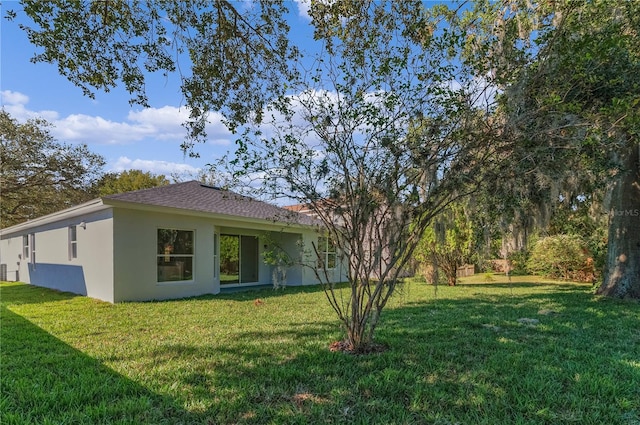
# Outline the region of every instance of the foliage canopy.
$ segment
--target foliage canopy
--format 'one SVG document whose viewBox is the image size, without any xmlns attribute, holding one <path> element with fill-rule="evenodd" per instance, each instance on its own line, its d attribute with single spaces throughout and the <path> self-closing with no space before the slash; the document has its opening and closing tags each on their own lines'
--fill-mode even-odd
<svg viewBox="0 0 640 425">
<path fill-rule="evenodd" d="M 0 191 L 2 198 L 0 205 L 0 220 L 3 228 L 69 207 L 91 199 L 95 196 L 89 189 L 95 185 L 101 175 L 104 159 L 100 156 L 90 152 L 86 145 L 68 145 L 57 142 L 48 131 L 49 123 L 40 119 L 33 119 L 21 124 L 14 119 L 6 111 L 0 110 Z"/>
<path fill-rule="evenodd" d="M 43 49 L 31 60 L 57 65 L 59 73 L 81 88 L 85 95 L 93 97 L 96 90 L 108 91 L 122 83 L 130 95 L 132 104 L 148 106 L 146 83 L 148 73 L 178 73 L 185 102 L 190 111 L 190 119 L 186 124 L 188 137 L 183 144 L 185 151 L 196 154 L 192 149 L 194 142 L 206 140 L 205 124 L 210 111 L 222 111 L 230 127 L 245 123 L 250 119 L 260 121 L 262 111 L 273 95 L 281 94 L 286 88 L 281 82 L 293 77 L 287 61 L 297 58 L 299 54 L 288 38 L 289 27 L 285 18 L 288 10 L 285 0 L 265 0 L 254 2 L 250 5 L 224 0 L 151 1 L 147 0 L 92 2 L 21 0 L 22 8 L 31 21 L 21 26 L 34 46 Z M 9 9 L 7 17 L 14 20 L 18 12 Z"/>
<path fill-rule="evenodd" d="M 150 188 L 167 185 L 169 184 L 169 180 L 164 175 L 155 175 L 150 172 L 144 172 L 140 170 L 126 170 L 119 173 L 108 173 L 102 176 L 97 184 L 99 195 L 103 196 L 131 191 Z"/>
</svg>

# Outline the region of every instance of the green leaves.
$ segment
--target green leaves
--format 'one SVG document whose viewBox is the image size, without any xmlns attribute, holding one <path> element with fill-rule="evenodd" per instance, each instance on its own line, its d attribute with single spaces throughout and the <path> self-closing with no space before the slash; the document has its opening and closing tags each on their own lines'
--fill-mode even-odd
<svg viewBox="0 0 640 425">
<path fill-rule="evenodd" d="M 490 73 L 492 81 L 500 87 L 498 98 L 500 105 L 494 118 L 504 126 L 498 138 L 504 141 L 500 177 L 490 189 L 499 208 L 520 210 L 514 215 L 525 219 L 514 226 L 525 226 L 529 232 L 534 225 L 543 228 L 549 223 L 550 213 L 558 211 L 559 198 L 572 199 L 579 195 L 601 199 L 608 183 L 623 165 L 628 146 L 637 144 L 638 109 L 630 105 L 638 105 L 640 81 L 639 7 L 637 2 L 621 2 L 606 0 L 587 2 L 542 2 L 531 4 L 514 0 L 504 3 L 476 2 L 477 21 L 467 21 L 476 28 L 467 50 L 467 63 L 476 69 Z"/>
<path fill-rule="evenodd" d="M 422 235 L 414 253 L 414 258 L 418 261 L 423 272 L 431 272 L 425 274 L 432 274 L 439 269 L 443 271 L 450 285 L 455 285 L 457 277 L 457 268 L 470 261 L 475 243 L 474 224 L 461 203 L 453 203 L 433 219 Z"/>
<path fill-rule="evenodd" d="M 108 173 L 103 176 L 97 184 L 97 189 L 100 196 L 104 196 L 114 194 L 137 190 L 150 188 L 167 185 L 169 184 L 169 180 L 163 175 L 155 175 L 149 172 L 144 172 L 140 170 L 128 170 L 118 173 Z"/>
<path fill-rule="evenodd" d="M 563 279 L 567 280 L 580 281 L 593 276 L 593 262 L 588 258 L 588 254 L 585 242 L 577 235 L 569 235 L 561 234 L 540 239 L 534 246 L 527 262 L 527 268 L 531 273 L 542 275 L 549 278 Z"/>
<path fill-rule="evenodd" d="M 169 74 L 178 71 L 185 100 L 191 111 L 191 118 L 185 125 L 188 130 L 188 137 L 182 148 L 192 154 L 195 143 L 206 140 L 205 124 L 209 111 L 222 111 L 231 129 L 252 119 L 260 121 L 263 109 L 271 99 L 285 92 L 281 82 L 293 78 L 294 74 L 287 61 L 298 58 L 297 48 L 288 42 L 289 28 L 285 18 L 288 9 L 284 1 L 260 1 L 249 7 L 224 0 L 214 1 L 192 0 L 179 2 L 142 0 L 93 2 L 41 1 L 23 0 L 23 11 L 32 22 L 22 26 L 32 44 L 43 51 L 33 56 L 33 61 L 56 64 L 60 74 L 79 87 L 85 95 L 93 98 L 96 91 L 108 91 L 122 83 L 131 96 L 130 103 L 148 107 L 150 100 L 145 86 L 149 73 Z M 18 13 L 9 10 L 7 17 L 12 20 Z"/>
<path fill-rule="evenodd" d="M 69 207 L 91 199 L 94 195 L 86 188 L 91 188 L 100 176 L 104 161 L 102 157 L 90 152 L 86 145 L 68 145 L 57 143 L 49 133 L 48 128 L 49 124 L 43 120 L 30 120 L 23 124 L 19 124 L 5 111 L 0 111 L 0 190 L 2 194 L 2 201 L 0 205 L 0 221 L 4 227 Z"/>
</svg>

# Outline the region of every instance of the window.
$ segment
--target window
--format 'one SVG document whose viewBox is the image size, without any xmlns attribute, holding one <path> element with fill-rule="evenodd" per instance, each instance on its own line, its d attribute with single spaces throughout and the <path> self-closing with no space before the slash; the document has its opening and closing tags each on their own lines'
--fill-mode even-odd
<svg viewBox="0 0 640 425">
<path fill-rule="evenodd" d="M 35 267 L 36 259 L 36 252 L 35 237 L 35 233 L 34 235 L 33 233 L 29 235 L 30 256 L 30 261 Z"/>
<path fill-rule="evenodd" d="M 24 259 L 28 259 L 30 256 L 29 236 L 30 235 L 23 235 L 23 257 Z"/>
<path fill-rule="evenodd" d="M 333 241 L 329 238 L 322 236 L 318 238 L 318 268 L 335 269 L 336 267 L 336 247 Z"/>
<path fill-rule="evenodd" d="M 213 277 L 216 278 L 218 277 L 219 269 L 219 235 L 218 233 L 214 233 L 214 242 L 213 240 L 214 245 L 213 250 L 214 248 L 213 257 L 213 267 L 214 265 L 213 273 Z"/>
<path fill-rule="evenodd" d="M 69 260 L 77 258 L 77 229 L 76 224 L 68 227 L 68 246 Z"/>
<path fill-rule="evenodd" d="M 194 231 L 170 229 L 158 229 L 157 234 L 157 282 L 163 282 L 182 281 L 193 280 L 194 237 Z"/>
</svg>

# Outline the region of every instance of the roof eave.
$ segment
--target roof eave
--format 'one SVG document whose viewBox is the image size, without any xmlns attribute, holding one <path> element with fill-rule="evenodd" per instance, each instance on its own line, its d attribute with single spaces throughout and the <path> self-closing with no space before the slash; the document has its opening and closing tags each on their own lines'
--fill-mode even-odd
<svg viewBox="0 0 640 425">
<path fill-rule="evenodd" d="M 4 237 L 15 234 L 19 234 L 37 227 L 47 225 L 56 222 L 81 216 L 105 209 L 109 208 L 109 206 L 104 204 L 101 198 L 98 198 L 60 211 L 59 211 L 18 224 L 0 230 L 0 236 Z"/>
</svg>

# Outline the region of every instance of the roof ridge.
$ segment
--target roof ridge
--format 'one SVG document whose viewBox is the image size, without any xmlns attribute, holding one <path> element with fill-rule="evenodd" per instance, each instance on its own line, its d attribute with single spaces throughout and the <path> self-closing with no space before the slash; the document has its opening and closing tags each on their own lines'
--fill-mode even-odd
<svg viewBox="0 0 640 425">
<path fill-rule="evenodd" d="M 310 217 L 263 200 L 257 199 L 247 195 L 209 185 L 196 180 L 189 181 L 133 191 L 102 197 L 106 201 L 115 201 L 148 206 L 165 207 L 248 218 L 272 221 L 294 222 L 310 225 L 315 224 Z"/>
</svg>

